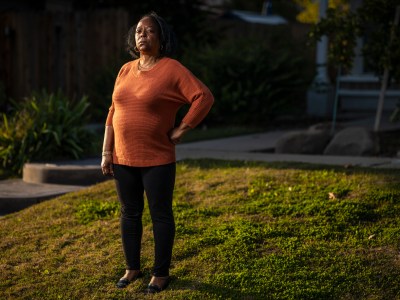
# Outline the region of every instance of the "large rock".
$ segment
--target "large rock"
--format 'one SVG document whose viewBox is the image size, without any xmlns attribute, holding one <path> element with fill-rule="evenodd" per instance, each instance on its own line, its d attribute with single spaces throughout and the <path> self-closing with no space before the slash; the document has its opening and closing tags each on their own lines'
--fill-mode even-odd
<svg viewBox="0 0 400 300">
<path fill-rule="evenodd" d="M 308 128 L 308 131 L 315 132 L 322 132 L 331 133 L 332 131 L 332 126 L 333 126 L 332 122 L 326 122 L 322 123 L 319 123 L 312 125 Z M 336 123 L 335 125 L 334 132 L 335 133 L 343 129 L 344 127 L 340 124 Z"/>
<path fill-rule="evenodd" d="M 315 130 L 307 130 L 303 131 L 298 131 L 290 132 L 282 136 L 277 142 L 275 146 L 275 153 L 302 154 L 322 154 L 326 146 L 329 142 L 331 138 L 329 133 L 325 131 Z"/>
<path fill-rule="evenodd" d="M 376 138 L 373 133 L 366 129 L 361 127 L 351 127 L 342 130 L 337 133 L 333 138 L 324 151 L 325 155 L 352 156 L 362 156 L 373 155 L 379 152 L 379 144 Z"/>
</svg>

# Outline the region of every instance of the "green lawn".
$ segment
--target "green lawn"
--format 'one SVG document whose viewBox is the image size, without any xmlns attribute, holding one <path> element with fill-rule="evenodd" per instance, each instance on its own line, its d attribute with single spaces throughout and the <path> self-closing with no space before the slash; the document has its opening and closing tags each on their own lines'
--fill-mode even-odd
<svg viewBox="0 0 400 300">
<path fill-rule="evenodd" d="M 271 164 L 204 160 L 178 162 L 175 200 L 174 205 L 177 231 L 171 274 L 174 279 L 167 290 L 156 296 L 142 296 L 141 291 L 149 281 L 153 255 L 153 242 L 148 211 L 144 214 L 143 267 L 146 276 L 123 290 L 115 289 L 115 283 L 125 271 L 119 231 L 118 204 L 113 182 L 109 181 L 31 207 L 0 219 L 0 299 L 400 299 L 400 199 L 399 170 L 383 170 L 359 168 L 345 168 L 283 163 Z"/>
</svg>

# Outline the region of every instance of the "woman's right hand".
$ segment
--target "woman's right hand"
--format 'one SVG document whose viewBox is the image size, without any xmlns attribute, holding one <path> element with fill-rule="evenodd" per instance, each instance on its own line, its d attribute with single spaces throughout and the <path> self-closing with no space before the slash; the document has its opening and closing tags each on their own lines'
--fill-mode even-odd
<svg viewBox="0 0 400 300">
<path fill-rule="evenodd" d="M 102 158 L 101 167 L 103 175 L 108 176 L 114 176 L 113 167 L 113 159 L 111 154 L 106 154 L 108 155 L 103 155 Z"/>
</svg>

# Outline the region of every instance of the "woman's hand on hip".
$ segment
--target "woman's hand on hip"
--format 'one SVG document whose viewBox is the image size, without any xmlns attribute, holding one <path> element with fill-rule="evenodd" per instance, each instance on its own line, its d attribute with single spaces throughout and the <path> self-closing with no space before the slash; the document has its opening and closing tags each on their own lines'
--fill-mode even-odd
<svg viewBox="0 0 400 300">
<path fill-rule="evenodd" d="M 186 132 L 190 130 L 191 128 L 187 125 L 185 123 L 181 123 L 179 127 L 174 128 L 170 131 L 169 136 L 170 140 L 173 144 L 177 144 L 181 142 L 182 138 Z"/>
<path fill-rule="evenodd" d="M 177 144 L 181 142 L 182 134 L 182 132 L 178 129 L 180 128 L 175 128 L 170 131 L 169 136 L 170 141 L 174 144 Z"/>
</svg>

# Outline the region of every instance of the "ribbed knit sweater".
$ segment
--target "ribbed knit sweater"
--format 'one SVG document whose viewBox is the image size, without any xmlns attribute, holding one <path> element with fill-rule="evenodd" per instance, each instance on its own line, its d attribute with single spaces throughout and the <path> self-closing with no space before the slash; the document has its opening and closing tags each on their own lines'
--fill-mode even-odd
<svg viewBox="0 0 400 300">
<path fill-rule="evenodd" d="M 149 71 L 138 71 L 138 59 L 134 60 L 123 65 L 116 80 L 112 97 L 112 102 L 105 124 L 113 126 L 114 134 L 113 163 L 137 167 L 155 166 L 175 162 L 175 145 L 170 141 L 168 133 L 174 128 L 176 115 L 180 107 L 186 104 L 190 105 L 189 109 L 182 122 L 193 128 L 199 124 L 208 113 L 214 101 L 213 96 L 208 88 L 186 68 L 176 60 L 164 57 Z"/>
</svg>

